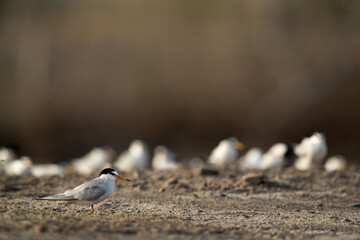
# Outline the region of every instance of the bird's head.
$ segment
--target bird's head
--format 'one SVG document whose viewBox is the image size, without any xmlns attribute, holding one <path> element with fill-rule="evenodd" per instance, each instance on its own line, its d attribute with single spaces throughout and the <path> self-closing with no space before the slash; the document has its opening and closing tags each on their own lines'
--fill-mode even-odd
<svg viewBox="0 0 360 240">
<path fill-rule="evenodd" d="M 30 167 L 33 166 L 33 163 L 30 157 L 26 156 L 21 157 L 20 159 L 22 162 L 26 167 Z"/>
<path fill-rule="evenodd" d="M 282 143 L 278 143 L 274 145 L 268 150 L 273 154 L 271 155 L 275 156 L 276 158 L 280 158 L 284 157 L 287 151 L 288 147 L 287 148 L 286 144 Z"/>
<path fill-rule="evenodd" d="M 325 140 L 325 135 L 322 133 L 316 132 L 311 136 L 311 140 L 314 142 L 319 143 L 325 142 L 326 138 Z"/>
<path fill-rule="evenodd" d="M 147 147 L 145 143 L 143 141 L 139 140 L 133 140 L 131 144 L 130 143 L 129 151 L 134 154 L 142 154 L 147 151 Z"/>
<path fill-rule="evenodd" d="M 243 148 L 245 147 L 243 143 L 239 141 L 236 137 L 229 137 L 224 140 L 224 141 L 232 143 L 230 144 L 234 146 L 233 147 L 239 150 L 245 149 Z"/>
<path fill-rule="evenodd" d="M 103 169 L 99 175 L 99 177 L 106 176 L 111 176 L 117 179 L 120 179 L 126 181 L 130 181 L 130 180 L 119 175 L 114 169 L 110 168 L 107 168 Z"/>
</svg>

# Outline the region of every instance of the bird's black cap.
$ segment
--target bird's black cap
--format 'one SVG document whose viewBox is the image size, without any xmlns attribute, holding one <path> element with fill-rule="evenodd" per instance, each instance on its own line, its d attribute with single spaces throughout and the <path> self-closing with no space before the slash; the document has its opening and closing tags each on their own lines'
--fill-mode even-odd
<svg viewBox="0 0 360 240">
<path fill-rule="evenodd" d="M 105 168 L 107 169 L 103 169 L 100 173 L 99 176 L 101 176 L 103 174 L 110 174 L 114 176 L 117 176 L 116 171 L 114 169 L 110 168 Z"/>
</svg>

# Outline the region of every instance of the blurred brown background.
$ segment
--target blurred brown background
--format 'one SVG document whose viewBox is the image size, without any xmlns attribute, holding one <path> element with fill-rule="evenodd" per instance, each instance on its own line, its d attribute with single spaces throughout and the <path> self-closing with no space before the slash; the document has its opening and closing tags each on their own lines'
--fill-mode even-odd
<svg viewBox="0 0 360 240">
<path fill-rule="evenodd" d="M 229 135 L 238 136 L 248 147 L 257 146 L 265 148 L 278 141 L 297 142 L 316 131 L 325 132 L 329 146 L 329 154 L 342 154 L 353 161 L 359 157 L 360 89 L 360 54 L 360 1 L 147 1 L 19 1 L 9 0 L 0 2 L 0 145 L 17 147 L 22 155 L 31 155 L 35 161 L 56 161 L 82 155 L 94 146 L 109 145 L 120 151 L 125 149 L 133 138 L 143 139 L 152 147 L 158 144 L 166 144 L 183 157 L 206 156 L 219 140 Z"/>
</svg>

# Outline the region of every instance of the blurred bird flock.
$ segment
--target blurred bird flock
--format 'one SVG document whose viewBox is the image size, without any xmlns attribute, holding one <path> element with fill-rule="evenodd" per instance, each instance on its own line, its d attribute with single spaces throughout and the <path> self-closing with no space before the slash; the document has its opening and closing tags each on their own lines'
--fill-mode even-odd
<svg viewBox="0 0 360 240">
<path fill-rule="evenodd" d="M 239 158 L 238 150 L 243 150 L 244 144 L 234 137 L 230 137 L 223 140 L 211 151 L 208 160 L 195 157 L 188 159 L 183 159 L 177 160 L 175 154 L 165 146 L 159 146 L 155 148 L 153 157 L 151 162 L 150 153 L 146 143 L 140 140 L 136 140 L 132 141 L 128 149 L 118 156 L 115 150 L 109 147 L 98 147 L 93 149 L 83 157 L 74 159 L 69 162 L 65 162 L 58 164 L 34 164 L 29 157 L 21 157 L 19 160 L 12 149 L 6 148 L 0 149 L 1 170 L 6 174 L 10 176 L 19 176 L 30 174 L 36 177 L 49 176 L 56 175 L 61 176 L 67 173 L 74 173 L 87 176 L 94 174 L 105 168 L 112 168 L 113 166 L 123 172 L 140 171 L 149 169 L 158 170 L 175 170 L 183 168 L 193 168 L 208 164 L 221 168 L 227 165 L 232 165 L 244 169 L 259 169 L 280 168 L 289 167 L 292 163 L 291 159 L 295 160 L 294 167 L 301 171 L 313 171 L 323 168 L 327 171 L 341 171 L 346 169 L 347 165 L 345 158 L 341 156 L 332 156 L 323 164 L 324 159 L 327 155 L 327 146 L 324 134 L 315 132 L 311 137 L 306 137 L 298 144 L 291 146 L 284 143 L 277 143 L 270 148 L 267 152 L 263 153 L 260 148 L 252 148 L 248 150 L 246 154 Z M 291 153 L 295 153 L 294 157 Z"/>
<path fill-rule="evenodd" d="M 168 1 L 110 1 L 106 2 L 90 1 L 86 3 L 81 1 L 2 1 L 0 15 L 0 112 L 0 145 L 1 171 L 12 176 L 30 174 L 35 176 L 75 174 L 89 175 L 109 166 L 124 172 L 149 169 L 170 170 L 207 164 L 219 167 L 230 164 L 244 169 L 260 169 L 294 167 L 302 172 L 323 168 L 327 171 L 344 170 L 349 164 L 358 162 L 360 109 L 359 80 L 360 31 L 358 27 L 360 5 L 359 1 L 319 1 L 315 2 L 263 1 Z M 237 136 L 241 143 L 236 138 L 223 136 Z M 210 151 L 219 140 L 218 146 Z M 160 143 L 167 145 L 155 147 Z"/>
</svg>

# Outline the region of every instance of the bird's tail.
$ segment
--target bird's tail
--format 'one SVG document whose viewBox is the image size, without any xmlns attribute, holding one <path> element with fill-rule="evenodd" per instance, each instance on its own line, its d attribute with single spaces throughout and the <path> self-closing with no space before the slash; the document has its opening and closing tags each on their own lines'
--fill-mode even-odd
<svg viewBox="0 0 360 240">
<path fill-rule="evenodd" d="M 75 200 L 77 199 L 72 196 L 66 195 L 63 193 L 54 195 L 46 196 L 37 196 L 36 199 L 39 200 L 46 200 L 59 201 L 63 200 L 66 201 L 70 201 Z"/>
</svg>

